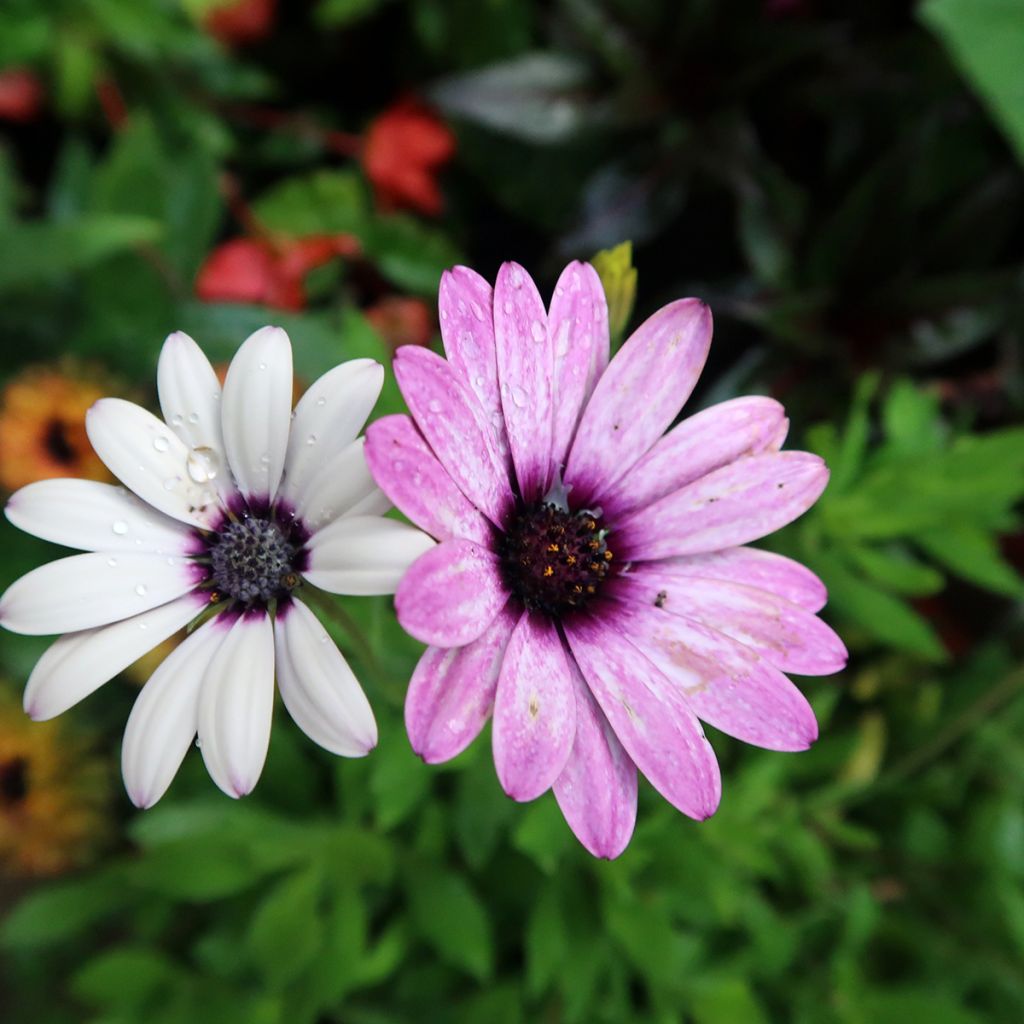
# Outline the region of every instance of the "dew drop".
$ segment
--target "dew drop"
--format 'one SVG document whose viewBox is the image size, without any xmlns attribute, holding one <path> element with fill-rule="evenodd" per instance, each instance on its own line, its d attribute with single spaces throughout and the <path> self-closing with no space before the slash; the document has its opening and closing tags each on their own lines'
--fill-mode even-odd
<svg viewBox="0 0 1024 1024">
<path fill-rule="evenodd" d="M 525 407 L 526 403 L 526 393 L 520 386 L 513 386 L 511 390 L 511 398 L 516 407 L 521 408 Z"/>
<path fill-rule="evenodd" d="M 122 536 L 127 535 L 129 528 L 127 522 L 120 520 L 115 520 L 111 526 L 112 531 L 115 535 Z"/>
<path fill-rule="evenodd" d="M 215 478 L 219 469 L 219 458 L 217 454 L 212 448 L 205 446 L 200 446 L 192 449 L 189 453 L 186 464 L 188 475 L 193 482 L 200 484 L 207 483 Z"/>
<path fill-rule="evenodd" d="M 180 413 L 172 416 L 170 421 L 172 426 L 176 427 L 180 427 L 184 421 L 183 417 Z"/>
<path fill-rule="evenodd" d="M 437 414 L 442 412 L 443 407 L 440 401 L 436 399 L 431 399 L 428 403 L 428 408 L 430 412 Z"/>
<path fill-rule="evenodd" d="M 531 332 L 534 339 L 537 343 L 544 341 L 546 338 L 546 332 L 543 324 L 538 320 L 534 320 L 531 325 Z"/>
<path fill-rule="evenodd" d="M 307 446 L 312 446 L 316 444 L 317 440 L 317 436 L 314 434 L 310 434 L 307 438 L 306 442 Z"/>
<path fill-rule="evenodd" d="M 510 280 L 513 287 L 518 288 L 522 287 L 523 281 L 523 271 L 517 266 L 513 266 L 510 273 Z"/>
<path fill-rule="evenodd" d="M 513 305 L 511 301 L 507 300 L 503 304 L 503 308 L 506 314 L 511 314 L 513 310 Z"/>
<path fill-rule="evenodd" d="M 486 382 L 484 377 L 481 374 L 475 377 L 474 382 L 477 388 L 483 389 Z"/>
<path fill-rule="evenodd" d="M 139 626 L 140 631 L 144 631 L 148 629 L 148 623 L 144 621 L 138 623 L 138 628 Z"/>
<path fill-rule="evenodd" d="M 138 596 L 142 597 L 147 594 L 147 589 L 146 585 L 140 583 L 135 586 L 135 592 Z"/>
<path fill-rule="evenodd" d="M 261 371 L 265 371 L 267 368 L 267 363 L 263 361 L 260 361 L 258 365 Z"/>
<path fill-rule="evenodd" d="M 169 440 L 166 436 L 160 435 L 153 439 L 153 448 L 159 452 L 164 452 L 168 451 L 170 444 Z"/>
<path fill-rule="evenodd" d="M 117 563 L 117 559 L 112 557 L 107 559 L 107 565 L 110 567 L 116 567 Z"/>
<path fill-rule="evenodd" d="M 260 457 L 260 464 L 264 467 L 269 466 L 270 460 L 269 454 L 265 453 Z"/>
<path fill-rule="evenodd" d="M 165 491 L 171 491 L 176 488 L 181 478 L 179 477 L 168 477 L 163 482 L 163 487 Z"/>
<path fill-rule="evenodd" d="M 200 418 L 197 412 L 191 412 L 188 417 L 188 422 L 193 425 L 198 424 Z"/>
<path fill-rule="evenodd" d="M 322 396 L 322 397 L 318 398 L 316 403 L 318 407 L 322 407 L 326 405 L 326 397 Z"/>
<path fill-rule="evenodd" d="M 485 318 L 483 311 L 479 304 L 474 301 L 470 301 L 470 307 L 473 315 L 478 321 L 483 322 Z"/>
</svg>

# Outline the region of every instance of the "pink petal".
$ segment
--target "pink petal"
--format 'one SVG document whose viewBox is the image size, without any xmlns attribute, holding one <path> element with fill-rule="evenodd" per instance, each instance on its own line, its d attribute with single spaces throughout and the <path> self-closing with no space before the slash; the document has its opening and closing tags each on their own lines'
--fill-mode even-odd
<svg viewBox="0 0 1024 1024">
<path fill-rule="evenodd" d="M 574 834 L 592 855 L 612 860 L 624 851 L 633 833 L 637 810 L 637 771 L 590 692 L 574 661 L 571 657 L 569 661 L 576 697 L 576 731 L 572 751 L 564 769 L 555 782 L 553 790 L 560 808 Z"/>
<path fill-rule="evenodd" d="M 798 751 L 807 749 L 817 737 L 817 723 L 807 700 L 787 677 L 750 649 L 718 632 L 652 605 L 622 604 L 614 616 L 615 623 L 647 657 L 699 718 L 726 733 L 751 744 L 773 750 Z"/>
<path fill-rule="evenodd" d="M 658 568 L 682 576 L 731 581 L 763 590 L 802 607 L 811 612 L 818 612 L 827 602 L 827 590 L 821 580 L 802 564 L 776 553 L 752 547 L 733 547 L 721 551 L 680 557 L 658 562 Z"/>
<path fill-rule="evenodd" d="M 497 525 L 501 526 L 513 499 L 507 473 L 490 440 L 479 405 L 445 360 L 428 350 L 417 346 L 404 346 L 398 350 L 393 364 L 395 375 L 417 426 L 446 470 L 468 499 Z"/>
<path fill-rule="evenodd" d="M 463 647 L 449 648 L 429 647 L 418 663 L 410 681 L 405 702 L 405 723 L 413 750 L 428 763 L 442 763 L 461 753 L 479 734 L 492 711 L 499 672 L 508 642 L 518 618 L 506 605 L 479 639 Z"/>
<path fill-rule="evenodd" d="M 721 777 L 715 756 L 696 717 L 677 689 L 615 626 L 583 617 L 563 624 L 568 642 L 588 686 L 626 752 L 659 793 L 686 815 L 702 821 L 715 812 L 721 797 Z"/>
<path fill-rule="evenodd" d="M 554 414 L 552 445 L 552 464 L 555 471 L 563 468 L 584 406 L 608 363 L 610 346 L 607 303 L 603 287 L 595 270 L 590 264 L 577 261 L 569 264 L 562 273 L 556 285 L 548 316 L 549 344 L 553 350 L 554 366 L 553 388 Z"/>
<path fill-rule="evenodd" d="M 367 429 L 365 455 L 371 473 L 387 497 L 415 524 L 440 540 L 461 536 L 485 546 L 490 543 L 492 530 L 488 522 L 461 491 L 435 456 L 409 417 L 404 415 L 390 415 L 377 420 Z"/>
<path fill-rule="evenodd" d="M 625 476 L 615 483 L 608 494 L 600 493 L 593 500 L 601 504 L 605 517 L 610 521 L 641 508 L 743 456 L 760 452 L 770 445 L 785 417 L 783 407 L 773 399 L 757 396 L 729 400 L 711 407 L 686 419 L 656 443 L 653 447 Z"/>
<path fill-rule="evenodd" d="M 662 568 L 665 563 L 641 563 L 628 574 L 613 581 L 610 589 L 611 595 L 639 605 L 652 606 L 703 624 L 751 648 L 781 671 L 809 675 L 827 675 L 841 670 L 847 662 L 847 652 L 840 638 L 821 619 L 799 606 L 760 589 L 732 582 L 683 576 Z"/>
<path fill-rule="evenodd" d="M 467 267 L 457 266 L 442 275 L 439 294 L 440 326 L 446 357 L 463 381 L 477 397 L 495 449 L 507 468 L 511 470 L 511 459 L 500 399 L 493 317 L 493 296 L 491 286 L 478 274 Z"/>
<path fill-rule="evenodd" d="M 568 458 L 565 481 L 588 495 L 613 483 L 630 469 L 668 428 L 689 396 L 704 365 L 711 339 L 712 321 L 710 310 L 697 299 L 685 299 L 668 304 L 649 318 L 627 340 L 599 380 L 584 411 Z"/>
<path fill-rule="evenodd" d="M 509 796 L 518 801 L 533 800 L 549 789 L 565 766 L 573 745 L 576 723 L 576 702 L 566 653 L 556 627 L 547 617 L 524 611 L 513 632 L 502 664 L 495 700 L 492 737 L 495 765 L 501 786 Z"/>
<path fill-rule="evenodd" d="M 547 492 L 551 474 L 552 388 L 553 355 L 547 327 L 547 314 L 542 300 L 532 279 L 522 267 L 514 263 L 504 263 L 499 270 L 494 293 L 494 324 L 503 413 L 521 496 L 530 503 Z"/>
<path fill-rule="evenodd" d="M 465 540 L 446 540 L 417 559 L 405 574 L 394 595 L 398 619 L 406 631 L 421 642 L 442 647 L 458 647 L 472 642 L 482 635 L 508 600 L 509 594 L 502 581 L 498 557 L 489 550 Z"/>
<path fill-rule="evenodd" d="M 611 542 L 617 558 L 629 561 L 657 559 L 713 551 L 746 543 L 768 535 L 802 515 L 816 501 L 827 485 L 829 473 L 821 457 L 806 452 L 777 452 L 746 457 L 721 468 L 638 511 L 618 523 Z"/>
</svg>

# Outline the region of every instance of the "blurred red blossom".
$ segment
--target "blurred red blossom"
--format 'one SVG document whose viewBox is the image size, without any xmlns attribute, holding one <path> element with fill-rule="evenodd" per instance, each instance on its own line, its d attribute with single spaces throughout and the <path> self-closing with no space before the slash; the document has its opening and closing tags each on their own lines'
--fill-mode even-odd
<svg viewBox="0 0 1024 1024">
<path fill-rule="evenodd" d="M 0 71 L 0 119 L 17 122 L 29 122 L 38 116 L 42 107 L 44 93 L 42 85 L 34 73 L 26 69 L 13 67 Z"/>
<path fill-rule="evenodd" d="M 365 171 L 375 190 L 378 202 L 385 209 L 408 208 L 434 217 L 442 210 L 442 199 L 436 178 L 441 167 L 451 159 L 455 151 L 455 139 L 449 128 L 421 103 L 413 99 L 405 99 L 387 109 L 370 123 L 366 133 L 362 156 Z"/>
<path fill-rule="evenodd" d="M 226 45 L 244 45 L 258 42 L 268 37 L 272 30 L 276 14 L 277 0 L 237 0 L 216 7 L 207 13 L 203 20 L 203 24 L 209 33 Z"/>
<path fill-rule="evenodd" d="M 434 318 L 430 307 L 422 299 L 393 295 L 384 297 L 364 311 L 365 317 L 390 346 L 395 349 L 404 345 L 428 345 L 434 329 Z"/>
<path fill-rule="evenodd" d="M 353 256 L 359 251 L 358 241 L 350 235 L 316 235 L 298 239 L 274 240 L 258 237 L 243 237 L 230 240 L 215 248 L 198 272 L 195 291 L 201 300 L 260 304 L 285 311 L 296 312 L 305 308 L 306 298 L 303 280 L 308 272 L 338 256 Z"/>
</svg>

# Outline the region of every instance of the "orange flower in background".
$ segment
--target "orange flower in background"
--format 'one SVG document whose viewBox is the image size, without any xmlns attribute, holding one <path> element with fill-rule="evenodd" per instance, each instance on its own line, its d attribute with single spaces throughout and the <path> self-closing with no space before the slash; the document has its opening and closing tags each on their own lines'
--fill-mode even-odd
<svg viewBox="0 0 1024 1024">
<path fill-rule="evenodd" d="M 364 310 L 364 315 L 389 346 L 395 349 L 404 345 L 428 345 L 434 329 L 434 318 L 430 307 L 422 299 L 400 296 L 388 296 Z"/>
<path fill-rule="evenodd" d="M 307 305 L 303 279 L 308 272 L 338 256 L 351 256 L 358 252 L 358 243 L 351 235 L 333 235 L 313 236 L 280 242 L 254 237 L 237 238 L 224 243 L 214 250 L 200 269 L 196 281 L 196 293 L 201 300 L 259 304 L 290 312 L 301 311 Z"/>
<path fill-rule="evenodd" d="M 362 155 L 364 169 L 375 190 L 379 204 L 386 209 L 408 208 L 431 216 L 437 216 L 442 210 L 442 199 L 436 178 L 440 168 L 451 159 L 455 151 L 455 139 L 450 129 L 423 105 L 414 100 L 405 100 L 391 107 L 371 122 L 367 130 Z"/>
<path fill-rule="evenodd" d="M 110 777 L 101 759 L 83 756 L 82 743 L 58 722 L 32 723 L 9 695 L 0 692 L 0 867 L 7 873 L 23 876 L 47 876 L 61 873 L 87 863 L 101 848 L 109 834 L 106 812 L 109 806 Z"/>
<path fill-rule="evenodd" d="M 44 94 L 40 81 L 33 72 L 22 68 L 8 68 L 0 72 L 0 119 L 17 122 L 28 122 L 36 118 L 41 111 Z"/>
<path fill-rule="evenodd" d="M 203 17 L 203 25 L 209 33 L 226 45 L 245 45 L 261 41 L 269 36 L 273 28 L 276 14 L 277 0 L 227 0 L 223 4 L 216 6 Z"/>
<path fill-rule="evenodd" d="M 78 477 L 101 480 L 110 479 L 107 470 L 93 451 L 85 432 L 85 412 L 104 392 L 97 384 L 51 367 L 30 367 L 8 382 L 0 398 L 0 486 L 11 491 L 37 480 L 56 477 Z"/>
</svg>

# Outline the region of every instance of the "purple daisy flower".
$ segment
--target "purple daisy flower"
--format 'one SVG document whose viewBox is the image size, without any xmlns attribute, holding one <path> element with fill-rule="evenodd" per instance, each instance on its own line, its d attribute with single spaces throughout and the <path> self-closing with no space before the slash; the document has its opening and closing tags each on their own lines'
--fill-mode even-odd
<svg viewBox="0 0 1024 1024">
<path fill-rule="evenodd" d="M 745 546 L 797 518 L 815 502 L 827 483 L 828 469 L 813 453 L 779 451 L 789 425 L 781 405 L 764 396 L 730 400 L 693 415 L 668 432 L 704 366 L 712 333 L 711 311 L 696 298 L 672 302 L 641 324 L 610 363 L 606 299 L 596 272 L 586 263 L 565 268 L 548 311 L 526 270 L 510 262 L 500 269 L 494 290 L 476 273 L 461 266 L 444 275 L 440 291 L 440 321 L 447 360 L 423 348 L 403 347 L 395 357 L 395 374 L 412 415 L 383 417 L 368 429 L 366 458 L 379 487 L 411 520 L 441 542 L 412 564 L 395 593 L 398 617 L 405 630 L 428 646 L 411 679 L 404 713 L 412 746 L 427 763 L 444 762 L 465 749 L 493 713 L 493 754 L 499 779 L 508 796 L 528 802 L 552 787 L 566 821 L 594 855 L 613 858 L 627 846 L 635 823 L 638 769 L 673 806 L 697 820 L 714 814 L 722 792 L 719 768 L 700 721 L 756 746 L 785 751 L 805 750 L 818 736 L 813 710 L 784 672 L 825 675 L 843 668 L 847 653 L 838 636 L 814 614 L 826 603 L 825 587 L 809 570 L 789 559 Z"/>
</svg>

